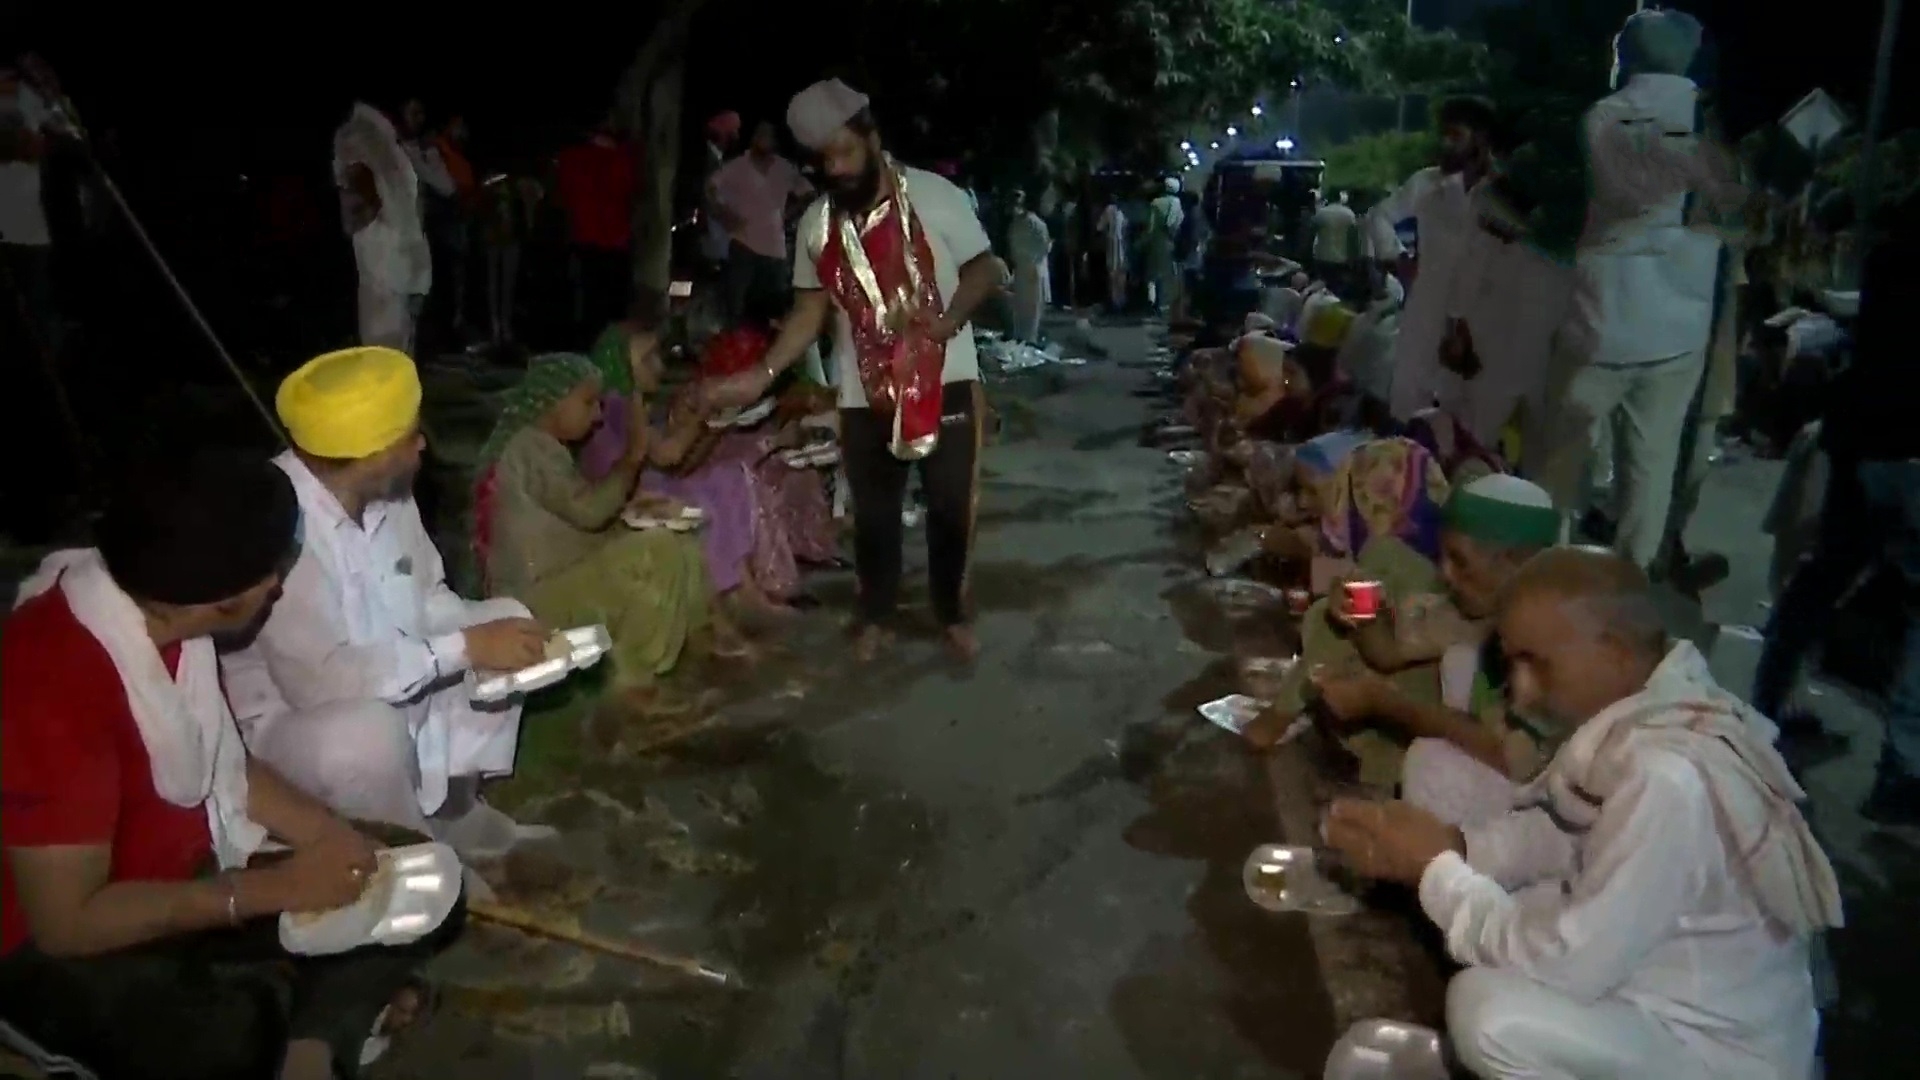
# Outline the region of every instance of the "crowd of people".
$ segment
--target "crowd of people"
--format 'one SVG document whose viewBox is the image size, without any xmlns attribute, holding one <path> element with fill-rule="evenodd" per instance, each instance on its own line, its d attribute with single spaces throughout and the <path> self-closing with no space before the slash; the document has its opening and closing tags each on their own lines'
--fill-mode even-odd
<svg viewBox="0 0 1920 1080">
<path fill-rule="evenodd" d="M 1775 725 L 1799 664 L 1842 589 L 1914 530 L 1909 440 L 1895 423 L 1827 429 L 1838 469 L 1813 557 L 1794 574 L 1772 626 L 1752 706 L 1716 683 L 1696 646 L 1668 635 L 1654 583 L 1697 591 L 1696 563 L 1679 542 L 1731 394 L 1739 323 L 1729 308 L 1745 235 L 1734 227 L 1756 201 L 1737 158 L 1698 125 L 1702 93 L 1688 75 L 1704 31 L 1689 15 L 1636 13 L 1617 38 L 1618 84 L 1587 111 L 1588 222 L 1570 264 L 1537 251 L 1509 198 L 1490 105 L 1463 97 L 1439 109 L 1441 160 L 1360 217 L 1337 195 L 1321 201 L 1296 259 L 1271 251 L 1264 233 L 1247 239 L 1265 279 L 1258 294 L 1202 288 L 1200 315 L 1171 324 L 1173 414 L 1151 434 L 1158 444 L 1193 447 L 1189 502 L 1214 544 L 1209 570 L 1249 573 L 1283 591 L 1300 622 L 1297 663 L 1245 665 L 1242 689 L 1264 709 L 1241 732 L 1257 750 L 1302 737 L 1335 792 L 1322 823 L 1325 857 L 1359 877 L 1410 886 L 1457 967 L 1448 991 L 1445 1034 L 1460 1064 L 1477 1076 L 1812 1076 L 1819 1038 L 1812 955 L 1842 915 L 1835 875 L 1799 808 L 1806 796 L 1788 765 L 1796 734 Z M 1901 232 L 1869 268 L 1854 365 L 1841 378 L 1835 408 L 1866 409 L 1861 393 L 1897 399 L 1887 373 L 1886 304 L 1903 280 L 1888 268 Z M 1913 823 L 1911 662 L 1897 676 L 1879 781 L 1863 812 L 1881 826 Z M 1617 519 L 1601 531 L 1589 483 L 1605 454 L 1617 479 Z M 1352 1038 L 1405 1038 L 1370 1026 Z"/>
<path fill-rule="evenodd" d="M 279 918 L 353 903 L 391 844 L 431 838 L 474 867 L 553 834 L 493 808 L 482 788 L 514 768 L 522 701 L 477 701 L 467 675 L 521 670 L 546 660 L 555 630 L 605 627 L 614 708 L 648 746 L 698 728 L 711 704 L 680 672 L 753 663 L 804 596 L 804 569 L 839 560 L 825 449 L 850 504 L 857 591 L 851 638 L 861 660 L 887 648 L 902 585 L 903 508 L 910 474 L 920 474 L 933 614 L 956 661 L 978 655 L 968 588 L 986 408 L 971 323 L 990 300 L 1010 293 L 1017 337 L 1036 339 L 1056 256 L 1045 222 L 1018 198 L 1001 260 L 967 190 L 890 155 L 865 94 L 828 79 L 793 97 L 785 126 L 820 163 L 818 193 L 762 123 L 735 157 L 739 118 L 715 117 L 703 185 L 728 318 L 677 385 L 665 365 L 664 328 L 686 298 L 633 284 L 626 217 L 578 215 L 582 348 L 531 358 L 475 461 L 472 537 L 484 598 L 457 594 L 411 491 L 424 453 L 415 332 L 436 265 L 433 196 L 469 201 L 485 190 L 461 155 L 458 125 L 428 136 L 421 115 L 359 106 L 336 135 L 334 171 L 359 272 L 359 346 L 320 354 L 280 381 L 273 407 L 292 445 L 270 461 L 213 456 L 149 463 L 116 490 L 90 548 L 55 552 L 25 585 L 0 650 L 0 793 L 5 795 L 0 1031 L 108 1076 L 354 1076 L 433 1005 L 417 966 L 459 933 L 460 909 L 428 934 L 319 957 L 288 953 Z M 1463 1066 L 1480 1076 L 1808 1077 L 1819 1034 L 1810 958 L 1820 935 L 1843 920 L 1834 873 L 1808 827 L 1771 719 L 1798 656 L 1773 655 L 1757 710 L 1716 684 L 1697 648 L 1669 637 L 1649 579 L 1685 576 L 1674 492 L 1699 483 L 1711 372 L 1723 350 L 1724 218 L 1747 197 L 1736 162 L 1696 127 L 1698 23 L 1682 14 L 1643 11 L 1619 35 L 1620 87 L 1588 112 L 1593 204 L 1571 267 L 1534 252 L 1502 196 L 1489 107 L 1465 98 L 1440 111 L 1442 158 L 1361 219 L 1337 194 L 1316 208 L 1304 261 L 1266 251 L 1263 235 L 1204 237 L 1204 217 L 1172 182 L 1150 199 L 1140 253 L 1148 300 L 1171 318 L 1182 433 L 1202 451 L 1188 483 L 1204 524 L 1252 540 L 1246 557 L 1298 602 L 1301 656 L 1282 679 L 1247 688 L 1267 704 L 1243 735 L 1267 750 L 1312 720 L 1364 796 L 1331 802 L 1323 849 L 1358 875 L 1411 887 L 1456 962 L 1445 1031 Z M 1855 434 L 1833 451 L 1851 503 L 1831 497 L 1801 615 L 1871 553 L 1845 514 L 1865 514 L 1886 535 L 1915 523 L 1909 446 Z M 636 159 L 607 127 L 561 158 L 560 188 L 570 202 L 630 204 Z M 1568 546 L 1589 510 L 1588 481 L 1602 431 L 1612 431 L 1621 491 L 1614 550 Z M 1876 811 L 1890 820 L 1914 805 L 1913 694 L 1898 697 Z M 1132 234 L 1115 200 L 1093 217 L 1108 301 L 1126 307 Z M 1193 251 L 1245 253 L 1266 279 L 1258 293 L 1212 287 Z M 1883 365 L 1861 364 L 1851 399 L 1898 431 Z M 1860 338 L 1885 351 L 1884 295 L 1871 284 Z"/>
</svg>

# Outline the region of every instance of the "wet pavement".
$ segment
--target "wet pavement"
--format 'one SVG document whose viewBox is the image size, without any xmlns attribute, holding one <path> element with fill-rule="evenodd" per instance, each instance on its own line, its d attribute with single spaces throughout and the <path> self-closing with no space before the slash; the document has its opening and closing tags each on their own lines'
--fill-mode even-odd
<svg viewBox="0 0 1920 1080">
<path fill-rule="evenodd" d="M 1193 714 L 1194 705 L 1232 690 L 1233 656 L 1285 648 L 1266 620 L 1205 585 L 1182 521 L 1179 475 L 1162 453 L 1136 447 L 1145 410 L 1137 367 L 1097 361 L 1084 367 L 1041 370 L 991 386 L 1003 433 L 988 453 L 973 585 L 984 652 L 973 671 L 956 670 L 937 648 L 910 575 L 909 630 L 890 655 L 864 669 L 849 662 L 838 628 L 853 594 L 850 574 L 823 573 L 810 584 L 822 605 L 782 639 L 780 654 L 727 686 L 720 724 L 652 754 L 626 752 L 645 732 L 595 727 L 580 708 L 549 710 L 529 722 L 552 728 L 529 736 L 539 773 L 506 786 L 499 801 L 565 831 L 557 848 L 489 872 L 508 900 L 593 931 L 703 961 L 734 976 L 724 987 L 479 925 L 439 966 L 447 991 L 440 1016 L 378 1069 L 379 1077 L 823 1077 L 1317 1077 L 1335 1019 L 1303 917 L 1262 913 L 1241 892 L 1240 865 L 1257 844 L 1283 840 L 1265 764 Z M 1145 335 L 1121 329 L 1107 335 L 1116 356 L 1140 355 Z"/>
</svg>

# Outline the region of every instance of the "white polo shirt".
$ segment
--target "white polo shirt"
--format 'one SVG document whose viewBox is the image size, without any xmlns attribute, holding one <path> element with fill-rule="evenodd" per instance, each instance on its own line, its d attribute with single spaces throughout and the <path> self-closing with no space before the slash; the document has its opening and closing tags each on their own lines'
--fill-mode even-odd
<svg viewBox="0 0 1920 1080">
<path fill-rule="evenodd" d="M 917 168 L 903 167 L 911 203 L 921 228 L 925 230 L 934 264 L 936 284 L 943 304 L 950 304 L 958 288 L 961 266 L 990 250 L 989 240 L 965 193 L 945 178 Z M 826 237 L 830 204 L 824 194 L 809 207 L 799 223 L 792 285 L 801 290 L 822 288 L 817 265 Z M 859 373 L 848 315 L 836 302 L 833 359 L 840 408 L 859 408 L 867 404 Z M 970 325 L 962 327 L 947 344 L 942 383 L 948 384 L 977 380 L 979 375 L 977 352 Z"/>
</svg>

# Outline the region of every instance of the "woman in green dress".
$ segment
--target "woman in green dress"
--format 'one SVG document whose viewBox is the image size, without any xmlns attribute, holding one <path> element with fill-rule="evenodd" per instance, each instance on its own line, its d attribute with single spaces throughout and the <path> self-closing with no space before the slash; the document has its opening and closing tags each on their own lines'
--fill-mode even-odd
<svg viewBox="0 0 1920 1080">
<path fill-rule="evenodd" d="M 697 536 L 663 529 L 636 531 L 620 520 L 630 505 L 644 457 L 645 439 L 634 439 L 611 472 L 592 482 L 580 475 L 571 448 L 591 432 L 600 410 L 601 373 L 588 358 L 571 353 L 535 357 L 524 380 L 510 394 L 494 432 L 482 449 L 476 503 L 475 541 L 491 595 L 514 595 L 548 626 L 606 625 L 613 640 L 612 664 L 615 683 L 635 704 L 655 713 L 679 711 L 678 704 L 659 693 L 655 680 L 672 670 L 691 644 L 706 643 L 722 658 L 750 659 L 753 649 L 718 611 Z M 654 515 L 678 507 L 646 507 Z"/>
</svg>

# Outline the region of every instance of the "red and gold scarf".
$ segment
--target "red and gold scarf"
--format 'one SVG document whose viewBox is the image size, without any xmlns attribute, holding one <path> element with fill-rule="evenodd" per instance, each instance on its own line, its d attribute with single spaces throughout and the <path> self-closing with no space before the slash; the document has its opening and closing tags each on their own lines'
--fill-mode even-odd
<svg viewBox="0 0 1920 1080">
<path fill-rule="evenodd" d="M 861 216 L 830 206 L 816 264 L 820 281 L 849 319 L 858 370 L 869 408 L 893 414 L 891 450 L 901 460 L 922 459 L 933 451 L 939 439 L 945 345 L 929 336 L 930 325 L 944 313 L 928 236 L 912 205 L 904 172 L 890 158 L 885 162 L 892 181 L 892 195 Z"/>
</svg>

